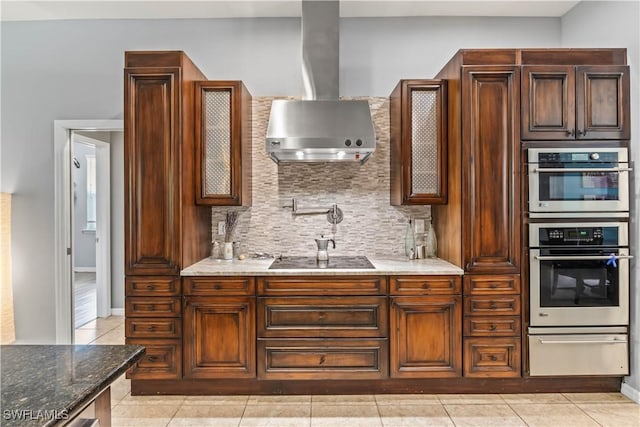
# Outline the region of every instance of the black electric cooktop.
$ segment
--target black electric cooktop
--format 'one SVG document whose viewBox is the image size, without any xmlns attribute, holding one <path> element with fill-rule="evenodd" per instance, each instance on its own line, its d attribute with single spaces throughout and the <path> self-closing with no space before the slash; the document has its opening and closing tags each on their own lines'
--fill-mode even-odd
<svg viewBox="0 0 640 427">
<path fill-rule="evenodd" d="M 365 256 L 339 256 L 329 257 L 329 261 L 319 261 L 314 257 L 290 256 L 280 256 L 274 260 L 268 269 L 357 269 L 373 269 L 375 268 Z"/>
</svg>

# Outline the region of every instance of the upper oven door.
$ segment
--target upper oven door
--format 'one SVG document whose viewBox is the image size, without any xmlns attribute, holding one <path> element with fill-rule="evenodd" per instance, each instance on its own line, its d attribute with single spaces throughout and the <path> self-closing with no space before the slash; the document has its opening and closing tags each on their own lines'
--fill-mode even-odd
<svg viewBox="0 0 640 427">
<path fill-rule="evenodd" d="M 568 148 L 533 148 L 528 150 L 529 212 L 533 218 L 538 213 L 573 212 L 583 215 L 587 212 L 600 213 L 606 212 L 629 213 L 629 170 L 627 148 L 590 148 L 586 149 Z"/>
</svg>

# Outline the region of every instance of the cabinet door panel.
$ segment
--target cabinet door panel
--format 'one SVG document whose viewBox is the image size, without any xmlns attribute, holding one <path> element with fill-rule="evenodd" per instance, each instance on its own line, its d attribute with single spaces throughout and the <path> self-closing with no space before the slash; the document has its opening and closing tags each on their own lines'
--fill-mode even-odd
<svg viewBox="0 0 640 427">
<path fill-rule="evenodd" d="M 125 201 L 125 237 L 127 241 L 125 247 L 126 275 L 151 274 L 177 274 L 180 270 L 180 243 L 179 138 L 180 72 L 178 68 L 143 69 L 125 69 Z"/>
<path fill-rule="evenodd" d="M 583 66 L 577 68 L 577 85 L 576 89 L 577 121 L 578 128 L 577 137 L 581 139 L 629 139 L 630 135 L 629 66 L 623 66 L 593 67 Z"/>
<path fill-rule="evenodd" d="M 514 67 L 465 67 L 463 71 L 463 123 L 463 159 L 469 159 L 463 170 L 463 202 L 464 264 L 466 272 L 477 273 L 519 273 L 520 233 L 519 146 L 517 133 L 519 113 L 519 70 Z"/>
<path fill-rule="evenodd" d="M 184 346 L 185 370 L 184 375 L 188 378 L 254 378 L 256 373 L 255 354 L 255 299 L 247 297 L 186 297 L 184 315 Z"/>
<path fill-rule="evenodd" d="M 523 140 L 553 140 L 574 139 L 575 135 L 575 71 L 573 66 L 522 66 L 522 110 L 521 135 Z"/>
<path fill-rule="evenodd" d="M 196 168 L 196 203 L 205 205 L 234 206 L 238 205 L 247 206 L 251 204 L 251 96 L 241 81 L 198 81 L 195 86 L 195 115 L 196 157 L 199 163 Z"/>
<path fill-rule="evenodd" d="M 402 80 L 390 96 L 391 158 L 391 205 L 418 205 L 447 204 L 447 82 L 443 80 Z"/>
<path fill-rule="evenodd" d="M 461 375 L 461 363 L 462 355 L 461 344 L 462 336 L 461 317 L 461 298 L 457 296 L 441 297 L 395 297 L 391 299 L 390 372 L 392 377 L 409 378 L 456 377 Z"/>
</svg>

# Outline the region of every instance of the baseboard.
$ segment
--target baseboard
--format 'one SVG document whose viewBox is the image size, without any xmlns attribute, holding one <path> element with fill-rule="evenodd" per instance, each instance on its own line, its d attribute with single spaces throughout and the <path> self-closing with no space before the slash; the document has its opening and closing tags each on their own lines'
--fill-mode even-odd
<svg viewBox="0 0 640 427">
<path fill-rule="evenodd" d="M 96 272 L 96 267 L 75 267 L 73 268 L 74 272 Z"/>
<path fill-rule="evenodd" d="M 111 308 L 111 315 L 114 316 L 124 316 L 124 309 L 122 308 Z"/>
<path fill-rule="evenodd" d="M 623 382 L 621 386 L 621 393 L 623 394 L 635 402 L 639 404 L 640 404 L 640 390 L 635 389 L 632 387 L 627 383 Z"/>
</svg>

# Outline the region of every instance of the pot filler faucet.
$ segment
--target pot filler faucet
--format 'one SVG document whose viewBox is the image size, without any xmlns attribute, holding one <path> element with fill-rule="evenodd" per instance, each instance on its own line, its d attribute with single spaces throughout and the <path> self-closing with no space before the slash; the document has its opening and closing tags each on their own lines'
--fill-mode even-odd
<svg viewBox="0 0 640 427">
<path fill-rule="evenodd" d="M 292 216 L 324 215 L 327 217 L 327 221 L 335 226 L 343 220 L 343 213 L 341 209 L 334 203 L 331 207 L 327 209 L 317 208 L 307 208 L 310 209 L 302 212 L 298 211 L 298 207 L 297 202 L 295 198 L 293 198 L 290 205 L 284 205 L 283 208 L 288 208 L 292 209 Z"/>
</svg>

